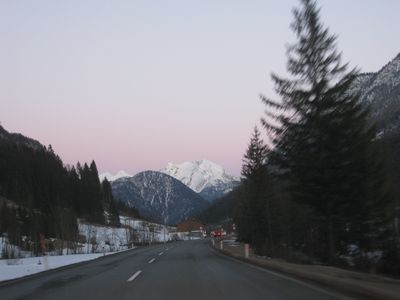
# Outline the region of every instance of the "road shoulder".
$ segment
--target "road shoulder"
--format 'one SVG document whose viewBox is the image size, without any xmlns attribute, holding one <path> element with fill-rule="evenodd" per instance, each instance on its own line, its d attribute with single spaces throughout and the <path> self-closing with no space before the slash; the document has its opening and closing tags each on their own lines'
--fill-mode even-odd
<svg viewBox="0 0 400 300">
<path fill-rule="evenodd" d="M 400 299 L 400 280 L 391 279 L 386 277 L 350 271 L 328 266 L 304 265 L 296 264 L 274 259 L 267 259 L 250 254 L 248 259 L 244 258 L 244 252 L 243 245 L 236 245 L 233 247 L 225 244 L 222 250 L 215 246 L 212 248 L 222 254 L 245 263 L 251 264 L 265 269 L 270 270 L 296 278 L 319 284 L 338 291 L 342 291 L 348 294 L 363 297 L 363 299 L 380 299 L 395 300 Z"/>
</svg>

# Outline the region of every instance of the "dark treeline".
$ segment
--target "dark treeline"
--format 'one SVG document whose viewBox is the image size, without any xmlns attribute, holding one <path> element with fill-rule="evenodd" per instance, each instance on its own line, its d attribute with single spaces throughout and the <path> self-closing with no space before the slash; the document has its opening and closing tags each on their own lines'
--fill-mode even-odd
<svg viewBox="0 0 400 300">
<path fill-rule="evenodd" d="M 300 9 L 294 9 L 294 20 L 291 26 L 298 41 L 289 47 L 287 66 L 289 77 L 285 79 L 273 73 L 272 78 L 279 101 L 261 97 L 266 106 L 266 117 L 261 121 L 270 141 L 267 146 L 262 139 L 259 130 L 255 129 L 245 156 L 242 171 L 242 186 L 232 194 L 235 209 L 232 215 L 237 225 L 239 238 L 243 241 L 251 243 L 257 253 L 310 263 L 314 262 L 351 267 L 366 271 L 379 271 L 400 276 L 400 249 L 396 210 L 400 193 L 398 185 L 400 174 L 400 164 L 398 156 L 399 139 L 377 138 L 377 131 L 370 121 L 368 107 L 359 101 L 359 96 L 350 93 L 349 88 L 357 75 L 357 70 L 347 70 L 347 65 L 341 63 L 341 56 L 335 46 L 336 36 L 330 35 L 319 19 L 319 10 L 312 0 L 302 0 Z"/>
<path fill-rule="evenodd" d="M 237 190 L 238 190 L 242 187 L 238 186 L 233 192 L 228 193 L 222 197 L 216 200 L 195 216 L 195 218 L 202 221 L 203 223 L 211 225 L 221 225 L 221 223 L 232 223 L 232 217 L 234 213 Z"/>
<path fill-rule="evenodd" d="M 8 235 L 10 243 L 38 253 L 40 249 L 39 236 L 56 239 L 61 243 L 78 241 L 78 232 L 77 217 L 92 223 L 105 224 L 119 226 L 119 214 L 117 205 L 112 195 L 111 186 L 107 179 L 100 183 L 96 165 L 93 160 L 90 165 L 78 163 L 76 167 L 64 166 L 62 161 L 54 152 L 51 146 L 47 148 L 20 135 L 10 134 L 1 127 L 0 128 L 0 233 Z M 58 248 L 62 249 L 63 244 Z"/>
</svg>

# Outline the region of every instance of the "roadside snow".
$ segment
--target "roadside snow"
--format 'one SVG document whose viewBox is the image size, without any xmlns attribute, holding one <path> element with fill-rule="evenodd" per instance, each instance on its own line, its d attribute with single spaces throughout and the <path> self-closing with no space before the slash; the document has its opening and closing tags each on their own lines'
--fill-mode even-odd
<svg viewBox="0 0 400 300">
<path fill-rule="evenodd" d="M 0 281 L 8 280 L 17 278 L 57 268 L 64 266 L 95 259 L 104 255 L 99 253 L 94 253 L 92 254 L 76 254 L 72 255 L 52 256 L 33 257 L 16 259 L 0 260 Z M 109 255 L 117 252 L 108 252 L 110 253 L 105 253 L 105 255 Z"/>
<path fill-rule="evenodd" d="M 84 261 L 95 259 L 101 256 L 128 250 L 138 243 L 150 244 L 154 242 L 165 242 L 173 240 L 175 236 L 175 227 L 168 226 L 136 219 L 120 215 L 121 227 L 113 227 L 89 224 L 78 220 L 78 229 L 81 241 L 75 243 L 75 249 L 69 249 L 65 248 L 47 252 L 48 256 L 33 257 L 33 253 L 28 251 L 22 251 L 18 246 L 10 244 L 7 238 L 0 234 L 0 254 L 6 251 L 11 254 L 9 257 L 20 257 L 13 259 L 0 259 L 0 281 L 13 279 L 52 269 Z M 65 255 L 53 255 L 61 253 Z M 70 253 L 78 253 L 68 255 Z"/>
</svg>

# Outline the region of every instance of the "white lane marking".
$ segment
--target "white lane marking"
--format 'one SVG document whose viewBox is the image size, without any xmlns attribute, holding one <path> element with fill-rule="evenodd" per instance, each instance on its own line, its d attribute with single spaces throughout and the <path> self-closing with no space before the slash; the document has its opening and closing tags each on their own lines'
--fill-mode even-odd
<svg viewBox="0 0 400 300">
<path fill-rule="evenodd" d="M 139 271 L 138 271 L 127 280 L 129 282 L 133 281 L 133 280 L 139 276 L 142 272 L 140 269 Z"/>
<path fill-rule="evenodd" d="M 166 248 L 165 251 L 168 251 L 170 249 Z"/>
<path fill-rule="evenodd" d="M 156 259 L 157 258 L 155 258 L 151 259 L 148 263 L 150 264 L 153 263 Z"/>
<path fill-rule="evenodd" d="M 277 277 L 288 280 L 322 293 L 341 300 L 353 300 L 349 296 L 343 295 L 334 291 L 335 290 L 329 288 L 325 289 L 316 285 L 299 280 L 296 279 L 268 269 L 242 261 L 234 257 L 229 256 L 218 253 L 213 249 L 212 250 L 216 255 L 232 261 L 234 261 L 242 265 L 248 266 L 248 267 L 256 269 L 262 272 L 268 273 Z"/>
<path fill-rule="evenodd" d="M 163 255 L 164 252 L 160 252 L 158 255 L 160 256 Z"/>
</svg>

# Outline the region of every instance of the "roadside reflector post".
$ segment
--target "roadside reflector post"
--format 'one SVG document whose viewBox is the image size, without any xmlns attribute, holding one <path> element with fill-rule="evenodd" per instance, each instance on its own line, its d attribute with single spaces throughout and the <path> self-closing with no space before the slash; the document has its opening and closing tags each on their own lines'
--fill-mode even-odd
<svg viewBox="0 0 400 300">
<path fill-rule="evenodd" d="M 244 247 L 244 255 L 247 260 L 249 257 L 249 244 L 245 244 Z"/>
<path fill-rule="evenodd" d="M 220 249 L 223 250 L 223 240 L 221 240 L 220 243 Z"/>
<path fill-rule="evenodd" d="M 212 238 L 212 246 L 215 246 L 215 240 L 216 239 Z"/>
</svg>

